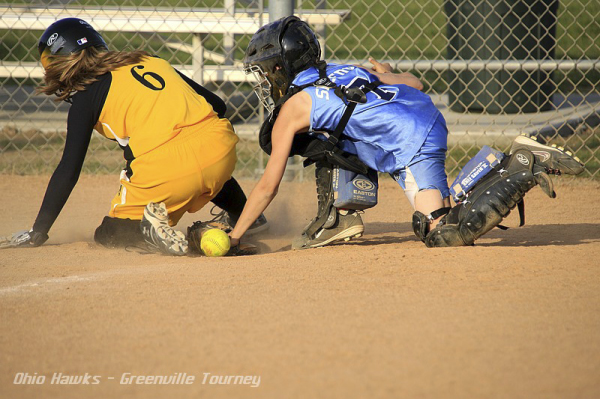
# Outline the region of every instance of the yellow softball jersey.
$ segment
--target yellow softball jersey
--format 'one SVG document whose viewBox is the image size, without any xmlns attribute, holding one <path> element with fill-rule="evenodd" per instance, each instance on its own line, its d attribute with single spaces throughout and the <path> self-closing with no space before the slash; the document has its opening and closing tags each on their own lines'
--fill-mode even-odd
<svg viewBox="0 0 600 399">
<path fill-rule="evenodd" d="M 210 130 L 210 125 L 219 119 L 212 107 L 204 98 L 196 93 L 178 74 L 167 61 L 154 57 L 147 57 L 139 63 L 125 66 L 111 72 L 112 82 L 95 128 L 101 134 L 108 138 L 117 140 L 122 147 L 129 147 L 135 159 L 159 147 L 175 137 L 185 130 L 199 134 Z M 219 149 L 220 141 L 216 140 L 211 150 L 217 152 L 227 152 L 225 148 Z M 238 141 L 236 137 L 223 137 L 225 146 L 229 147 L 232 140 Z M 231 128 L 230 135 L 235 136 Z"/>
</svg>

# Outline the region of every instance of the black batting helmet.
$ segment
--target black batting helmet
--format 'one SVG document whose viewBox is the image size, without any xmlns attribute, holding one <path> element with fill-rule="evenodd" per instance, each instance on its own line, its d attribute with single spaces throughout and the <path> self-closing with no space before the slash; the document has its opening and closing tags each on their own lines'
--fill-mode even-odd
<svg viewBox="0 0 600 399">
<path fill-rule="evenodd" d="M 109 50 L 103 38 L 90 24 L 83 20 L 78 18 L 64 18 L 50 25 L 42 35 L 38 43 L 38 50 L 41 57 L 42 64 L 47 68 L 48 62 L 47 57 L 55 55 L 66 55 L 71 54 L 92 46 Z"/>
</svg>

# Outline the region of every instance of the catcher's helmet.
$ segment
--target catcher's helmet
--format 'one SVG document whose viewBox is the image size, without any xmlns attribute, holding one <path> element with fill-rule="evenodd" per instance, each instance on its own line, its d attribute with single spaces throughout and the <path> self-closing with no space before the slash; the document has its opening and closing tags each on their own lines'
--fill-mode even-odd
<svg viewBox="0 0 600 399">
<path fill-rule="evenodd" d="M 247 74 L 254 73 L 258 81 L 255 91 L 265 107 L 271 112 L 279 99 L 285 95 L 292 81 L 297 74 L 315 64 L 320 59 L 321 51 L 319 43 L 315 34 L 307 23 L 294 16 L 290 16 L 277 20 L 262 27 L 255 33 L 250 42 L 244 58 L 244 69 Z"/>
<path fill-rule="evenodd" d="M 42 35 L 38 44 L 38 50 L 41 57 L 42 64 L 46 68 L 48 64 L 48 56 L 55 55 L 66 55 L 75 53 L 85 48 L 93 46 L 109 50 L 102 36 L 87 22 L 78 18 L 64 18 L 50 25 Z"/>
</svg>

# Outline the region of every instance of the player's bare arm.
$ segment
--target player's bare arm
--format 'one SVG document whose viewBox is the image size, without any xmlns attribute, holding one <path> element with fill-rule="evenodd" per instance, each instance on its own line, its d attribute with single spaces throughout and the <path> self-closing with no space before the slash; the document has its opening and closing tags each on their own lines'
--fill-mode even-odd
<svg viewBox="0 0 600 399">
<path fill-rule="evenodd" d="M 423 90 L 424 87 L 422 82 L 415 76 L 409 72 L 399 73 L 393 73 L 391 65 L 388 63 L 380 63 L 373 58 L 369 58 L 369 62 L 373 65 L 369 72 L 377 76 L 380 81 L 385 84 L 403 84 L 414 88 L 418 90 Z"/>
<path fill-rule="evenodd" d="M 276 195 L 283 176 L 291 149 L 294 136 L 306 132 L 310 125 L 311 98 L 306 92 L 300 92 L 289 99 L 282 108 L 272 131 L 272 152 L 263 175 L 249 196 L 241 216 L 231 234 L 231 245 L 235 246 L 246 231 L 268 206 Z"/>
</svg>

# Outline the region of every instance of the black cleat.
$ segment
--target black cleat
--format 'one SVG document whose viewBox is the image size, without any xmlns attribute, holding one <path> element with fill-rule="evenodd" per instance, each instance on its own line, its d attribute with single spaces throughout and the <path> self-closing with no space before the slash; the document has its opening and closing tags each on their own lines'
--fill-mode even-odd
<svg viewBox="0 0 600 399">
<path fill-rule="evenodd" d="M 303 249 L 321 247 L 339 241 L 348 241 L 353 238 L 357 238 L 361 237 L 364 231 L 364 225 L 360 215 L 357 211 L 345 210 L 337 210 L 337 219 L 331 228 L 320 228 L 314 235 L 314 237 L 310 237 L 304 233 L 292 241 L 292 249 Z"/>
<path fill-rule="evenodd" d="M 524 134 L 516 137 L 510 149 L 510 155 L 519 149 L 526 149 L 530 151 L 534 154 L 536 164 L 545 168 L 548 174 L 564 174 L 577 175 L 584 171 L 584 164 L 575 156 L 569 151 L 555 145 L 546 145 L 537 141 L 537 138 Z"/>
</svg>

